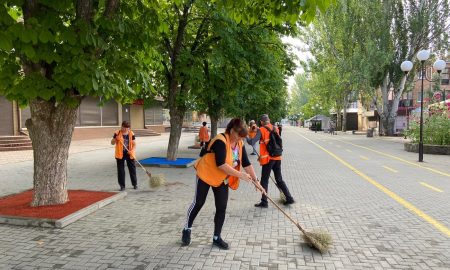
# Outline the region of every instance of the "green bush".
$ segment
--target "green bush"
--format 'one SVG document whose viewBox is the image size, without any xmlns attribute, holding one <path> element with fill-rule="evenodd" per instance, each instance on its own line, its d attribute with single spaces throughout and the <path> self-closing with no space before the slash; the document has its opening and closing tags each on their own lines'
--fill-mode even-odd
<svg viewBox="0 0 450 270">
<path fill-rule="evenodd" d="M 450 120 L 446 114 L 437 113 L 426 116 L 424 114 L 423 131 L 423 144 L 440 145 L 450 145 Z M 412 123 L 409 130 L 406 131 L 406 136 L 411 139 L 411 143 L 418 143 L 420 138 L 420 122 L 416 119 Z"/>
</svg>

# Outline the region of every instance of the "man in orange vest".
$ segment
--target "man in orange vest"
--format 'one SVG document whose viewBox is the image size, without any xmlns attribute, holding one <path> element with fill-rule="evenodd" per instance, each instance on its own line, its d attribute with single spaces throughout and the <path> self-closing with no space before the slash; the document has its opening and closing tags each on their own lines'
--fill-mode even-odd
<svg viewBox="0 0 450 270">
<path fill-rule="evenodd" d="M 135 137 L 132 131 L 131 131 L 129 122 L 123 120 L 121 127 L 121 129 L 115 132 L 111 142 L 112 145 L 115 145 L 115 156 L 117 164 L 118 178 L 118 182 L 120 187 L 120 191 L 125 191 L 125 174 L 124 165 L 126 161 L 130 176 L 133 187 L 137 190 L 137 182 L 135 162 L 135 148 L 136 146 Z"/>
<path fill-rule="evenodd" d="M 207 123 L 203 121 L 202 126 L 199 131 L 199 135 L 200 145 L 202 146 L 206 145 L 204 144 L 210 140 L 208 130 Z"/>
<path fill-rule="evenodd" d="M 260 133 L 259 129 L 256 124 L 254 120 L 251 120 L 249 123 L 249 128 L 248 132 L 247 143 L 252 146 L 253 150 L 253 152 L 249 155 L 255 155 L 257 154 L 255 144 L 256 146 L 256 142 L 259 140 L 260 136 Z"/>
<path fill-rule="evenodd" d="M 261 184 L 264 189 L 268 192 L 268 181 L 272 170 L 274 173 L 275 179 L 278 186 L 285 196 L 287 200 L 282 204 L 287 205 L 292 204 L 295 202 L 289 191 L 289 190 L 286 184 L 283 180 L 281 170 L 281 156 L 270 156 L 267 146 L 270 140 L 270 132 L 274 129 L 278 134 L 278 129 L 270 123 L 269 115 L 265 114 L 262 115 L 260 120 L 261 124 L 260 133 L 261 131 L 260 146 L 260 155 L 259 162 L 262 167 L 261 178 Z M 255 205 L 255 207 L 268 208 L 267 196 L 262 195 L 261 201 Z"/>
</svg>

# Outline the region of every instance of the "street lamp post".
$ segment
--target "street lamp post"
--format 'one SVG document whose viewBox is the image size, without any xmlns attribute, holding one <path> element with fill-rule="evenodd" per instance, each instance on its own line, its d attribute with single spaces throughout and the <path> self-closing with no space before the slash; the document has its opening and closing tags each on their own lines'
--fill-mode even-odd
<svg viewBox="0 0 450 270">
<path fill-rule="evenodd" d="M 430 57 L 430 50 L 422 50 L 418 52 L 417 57 L 421 64 L 420 70 L 421 70 L 421 95 L 420 118 L 420 128 L 419 133 L 420 131 L 419 142 L 419 162 L 423 162 L 423 102 L 423 98 L 424 78 L 431 82 L 433 81 L 426 78 L 426 74 L 424 65 L 426 60 Z M 440 74 L 443 69 L 445 68 L 446 64 L 444 60 L 438 60 L 433 64 L 433 68 Z M 411 71 L 413 67 L 413 63 L 410 61 L 404 61 L 401 65 L 401 70 L 406 74 Z"/>
</svg>

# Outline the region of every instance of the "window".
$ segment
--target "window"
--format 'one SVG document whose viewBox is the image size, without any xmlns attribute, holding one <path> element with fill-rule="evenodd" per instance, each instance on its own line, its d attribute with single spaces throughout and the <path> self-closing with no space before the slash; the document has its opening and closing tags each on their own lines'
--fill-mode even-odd
<svg viewBox="0 0 450 270">
<path fill-rule="evenodd" d="M 80 121 L 80 126 L 101 126 L 101 110 L 99 106 L 98 105 L 99 100 L 98 98 L 90 97 L 85 97 L 82 101 L 79 108 L 79 113 L 78 118 Z"/>
<path fill-rule="evenodd" d="M 75 125 L 76 127 L 85 126 L 118 126 L 118 105 L 116 101 L 112 100 L 105 102 L 103 106 L 99 107 L 100 98 L 89 97 L 85 97 L 82 101 L 77 111 L 77 119 Z M 25 129 L 25 121 L 32 116 L 31 115 L 29 107 L 25 107 L 27 108 L 21 109 L 21 127 Z"/>
<path fill-rule="evenodd" d="M 152 105 L 152 107 L 145 109 L 145 125 L 162 125 L 164 121 L 164 113 L 162 105 L 160 102 L 154 102 L 156 103 Z"/>
<path fill-rule="evenodd" d="M 450 83 L 450 73 L 449 75 L 450 71 L 449 70 L 450 68 L 446 67 L 448 68 L 444 69 L 441 75 L 441 85 L 449 85 Z"/>
</svg>

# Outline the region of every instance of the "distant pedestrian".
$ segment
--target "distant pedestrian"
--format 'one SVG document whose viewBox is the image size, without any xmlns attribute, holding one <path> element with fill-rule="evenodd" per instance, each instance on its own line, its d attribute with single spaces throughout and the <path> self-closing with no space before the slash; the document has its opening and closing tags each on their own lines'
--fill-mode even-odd
<svg viewBox="0 0 450 270">
<path fill-rule="evenodd" d="M 335 125 L 334 121 L 330 121 L 329 126 L 331 136 L 332 135 L 334 135 L 335 131 Z"/>
<path fill-rule="evenodd" d="M 253 150 L 251 154 L 249 155 L 257 155 L 256 148 L 256 144 L 259 140 L 260 136 L 260 131 L 254 120 L 251 120 L 249 123 L 248 135 L 247 139 L 247 143 L 252 146 Z"/>
<path fill-rule="evenodd" d="M 208 145 L 208 152 L 197 161 L 195 168 L 197 173 L 196 180 L 196 189 L 194 198 L 192 203 L 188 210 L 186 223 L 182 233 L 182 241 L 183 245 L 189 245 L 191 241 L 191 228 L 196 217 L 206 200 L 209 189 L 212 188 L 214 195 L 216 209 L 214 220 L 214 224 L 213 244 L 222 249 L 228 249 L 229 245 L 221 237 L 222 227 L 224 223 L 228 199 L 228 194 L 229 188 L 234 190 L 238 188 L 240 179 L 251 182 L 257 180 L 256 175 L 243 146 L 242 139 L 246 137 L 248 131 L 245 123 L 238 118 L 234 118 L 228 123 L 225 133 L 218 134 Z M 244 168 L 245 172 L 241 172 L 241 166 Z"/>
<path fill-rule="evenodd" d="M 203 122 L 202 125 L 202 126 L 199 131 L 199 135 L 200 145 L 201 146 L 203 147 L 210 139 L 208 131 L 207 122 Z"/>
<path fill-rule="evenodd" d="M 124 165 L 126 161 L 130 176 L 132 185 L 133 185 L 134 189 L 137 189 L 137 182 L 135 162 L 135 150 L 136 146 L 135 135 L 131 130 L 129 122 L 123 120 L 121 127 L 121 129 L 115 132 L 111 142 L 112 145 L 115 145 L 115 155 L 117 166 L 118 178 L 118 182 L 120 187 L 120 191 L 125 191 L 125 172 Z"/>
<path fill-rule="evenodd" d="M 280 123 L 278 123 L 277 127 L 278 125 L 278 130 L 280 137 L 282 133 L 282 124 Z"/>
</svg>

